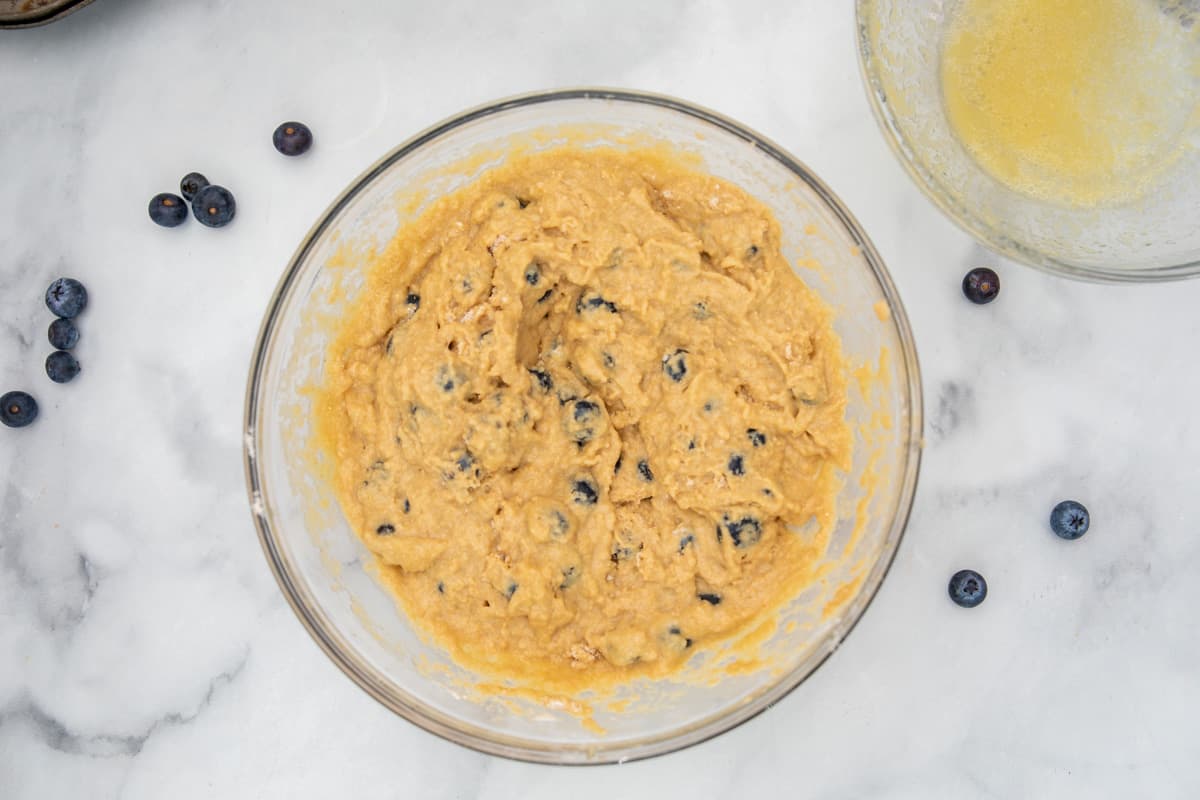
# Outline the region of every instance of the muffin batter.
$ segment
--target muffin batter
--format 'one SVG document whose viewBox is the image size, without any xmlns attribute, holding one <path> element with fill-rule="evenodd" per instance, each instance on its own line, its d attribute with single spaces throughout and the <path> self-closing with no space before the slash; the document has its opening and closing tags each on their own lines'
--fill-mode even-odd
<svg viewBox="0 0 1200 800">
<path fill-rule="evenodd" d="M 380 572 L 410 617 L 466 666 L 545 687 L 588 686 L 675 669 L 707 642 L 730 635 L 776 607 L 814 577 L 832 522 L 838 470 L 849 465 L 844 366 L 828 310 L 797 278 L 780 253 L 780 227 L 766 208 L 737 188 L 657 155 L 566 148 L 513 160 L 441 201 L 400 233 L 369 275 L 360 300 L 330 352 L 318 423 L 335 464 L 338 495 L 349 523 L 378 558 Z"/>
</svg>

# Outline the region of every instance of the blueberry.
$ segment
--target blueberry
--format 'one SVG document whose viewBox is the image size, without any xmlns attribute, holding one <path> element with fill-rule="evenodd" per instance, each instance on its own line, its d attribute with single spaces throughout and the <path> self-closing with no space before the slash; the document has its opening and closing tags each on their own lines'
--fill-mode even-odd
<svg viewBox="0 0 1200 800">
<path fill-rule="evenodd" d="M 722 600 L 721 596 L 716 593 L 701 592 L 697 594 L 698 599 L 715 606 L 720 604 Z"/>
<path fill-rule="evenodd" d="M 688 546 L 694 543 L 695 539 L 694 534 L 689 533 L 680 538 L 678 549 L 678 553 L 681 554 L 685 551 Z"/>
<path fill-rule="evenodd" d="M 70 350 L 78 343 L 80 336 L 78 329 L 71 320 L 63 318 L 56 318 L 50 325 L 48 331 L 48 340 L 52 347 L 59 350 Z"/>
<path fill-rule="evenodd" d="M 590 293 L 584 293 L 576 303 L 576 312 L 581 313 L 585 310 L 593 310 L 604 309 L 613 314 L 619 313 L 617 306 L 613 302 L 605 300 L 601 295 Z"/>
<path fill-rule="evenodd" d="M 524 275 L 527 285 L 534 286 L 538 285 L 540 278 L 540 269 L 537 262 L 532 262 L 527 265 Z"/>
<path fill-rule="evenodd" d="M 747 428 L 746 433 L 753 447 L 759 447 L 765 444 L 767 440 L 766 434 L 754 428 Z"/>
<path fill-rule="evenodd" d="M 694 439 L 689 440 L 687 450 L 692 451 L 696 449 L 696 443 Z"/>
<path fill-rule="evenodd" d="M 421 299 L 419 294 L 410 291 L 406 297 L 406 304 L 413 307 L 414 312 L 419 309 Z"/>
<path fill-rule="evenodd" d="M 273 143 L 278 152 L 286 156 L 300 156 L 309 150 L 313 142 L 313 136 L 311 130 L 302 123 L 294 121 L 281 123 L 273 132 Z"/>
<path fill-rule="evenodd" d="M 460 472 L 466 472 L 474 465 L 475 461 L 473 454 L 468 451 L 461 451 L 456 457 L 455 461 L 457 467 Z"/>
<path fill-rule="evenodd" d="M 530 374 L 533 375 L 541 389 L 545 392 L 552 391 L 554 384 L 551 375 L 545 371 L 537 369 L 529 369 Z"/>
<path fill-rule="evenodd" d="M 45 298 L 46 305 L 55 316 L 70 319 L 75 317 L 87 307 L 88 294 L 85 288 L 79 281 L 69 278 L 60 278 L 52 282 L 46 291 Z"/>
<path fill-rule="evenodd" d="M 395 526 L 389 523 L 380 524 L 376 529 L 376 534 L 382 536 L 394 534 L 395 530 Z"/>
<path fill-rule="evenodd" d="M 411 505 L 409 499 L 405 498 L 403 505 L 403 512 L 406 514 L 410 513 L 411 509 Z"/>
<path fill-rule="evenodd" d="M 573 480 L 571 490 L 572 494 L 572 498 L 577 504 L 584 505 L 592 505 L 596 503 L 598 499 L 598 490 L 594 482 L 588 478 L 582 478 Z"/>
<path fill-rule="evenodd" d="M 0 396 L 0 421 L 6 426 L 15 428 L 27 426 L 33 422 L 38 416 L 38 405 L 33 397 L 22 391 L 11 391 Z"/>
<path fill-rule="evenodd" d="M 576 422 L 585 422 L 591 420 L 599 414 L 599 407 L 596 403 L 586 400 L 577 400 L 574 406 L 573 415 Z"/>
<path fill-rule="evenodd" d="M 730 473 L 735 476 L 741 476 L 745 474 L 744 457 L 739 454 L 732 454 L 728 461 L 728 468 Z"/>
<path fill-rule="evenodd" d="M 760 521 L 752 516 L 746 515 L 735 520 L 727 516 L 723 517 L 723 528 L 729 535 L 735 547 L 740 548 L 748 547 L 757 544 L 761 539 L 762 531 Z M 721 528 L 718 526 L 718 539 L 721 534 Z"/>
<path fill-rule="evenodd" d="M 675 382 L 681 382 L 687 374 L 688 370 L 686 358 L 687 351 L 683 349 L 677 349 L 673 353 L 663 356 L 662 363 L 663 370 L 670 379 Z"/>
<path fill-rule="evenodd" d="M 519 587 L 519 584 L 510 580 L 506 586 L 504 593 L 506 599 L 511 600 L 511 599 Z"/>
<path fill-rule="evenodd" d="M 154 196 L 149 203 L 148 212 L 152 221 L 160 226 L 172 228 L 180 225 L 187 220 L 188 206 L 184 199 L 172 193 L 161 193 Z"/>
<path fill-rule="evenodd" d="M 443 581 L 439 580 L 436 585 L 436 589 L 440 595 L 445 593 L 445 585 Z"/>
<path fill-rule="evenodd" d="M 49 355 L 45 362 L 46 373 L 51 380 L 57 383 L 66 383 L 74 379 L 80 373 L 80 365 L 76 358 L 68 352 L 61 350 L 56 350 Z"/>
<path fill-rule="evenodd" d="M 203 224 L 209 227 L 223 227 L 232 221 L 236 213 L 236 203 L 234 197 L 230 191 L 224 187 L 217 185 L 208 185 L 199 190 L 191 202 L 193 215 Z"/>
<path fill-rule="evenodd" d="M 1086 534 L 1090 526 L 1090 515 L 1086 507 L 1074 500 L 1067 500 L 1059 503 L 1054 507 L 1050 515 L 1050 526 L 1054 533 L 1061 538 L 1069 540 L 1075 540 Z"/>
<path fill-rule="evenodd" d="M 1000 289 L 999 277 L 995 271 L 986 267 L 980 267 L 971 270 L 963 277 L 962 290 L 967 299 L 976 304 L 987 304 L 996 298 Z"/>
<path fill-rule="evenodd" d="M 637 472 L 642 480 L 648 482 L 653 482 L 654 478 L 653 473 L 648 463 L 649 462 L 644 459 L 638 461 L 637 466 Z"/>
<path fill-rule="evenodd" d="M 692 316 L 696 319 L 702 321 L 708 319 L 711 315 L 706 303 L 702 301 L 700 301 L 693 304 Z"/>
<path fill-rule="evenodd" d="M 953 575 L 949 581 L 948 590 L 950 598 L 958 605 L 965 608 L 972 608 L 982 603 L 987 595 L 987 585 L 985 579 L 978 573 L 972 570 L 960 570 Z"/>
<path fill-rule="evenodd" d="M 197 172 L 191 172 L 184 176 L 180 182 L 180 191 L 183 197 L 186 201 L 190 202 L 200 190 L 209 185 L 208 179 L 203 175 Z"/>
</svg>

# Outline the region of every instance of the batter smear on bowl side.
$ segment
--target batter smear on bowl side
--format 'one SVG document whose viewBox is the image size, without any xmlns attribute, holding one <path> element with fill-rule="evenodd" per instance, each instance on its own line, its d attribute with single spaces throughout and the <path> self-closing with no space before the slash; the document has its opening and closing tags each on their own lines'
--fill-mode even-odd
<svg viewBox="0 0 1200 800">
<path fill-rule="evenodd" d="M 326 450 L 335 463 L 337 492 L 347 520 L 378 559 L 379 574 L 410 618 L 468 668 L 546 687 L 594 686 L 674 670 L 701 648 L 760 620 L 814 579 L 832 527 L 839 472 L 849 466 L 845 367 L 828 308 L 801 282 L 780 253 L 780 227 L 766 207 L 734 186 L 655 153 L 564 148 L 511 160 L 437 203 L 401 232 L 369 272 L 366 285 L 330 352 L 318 420 Z"/>
</svg>

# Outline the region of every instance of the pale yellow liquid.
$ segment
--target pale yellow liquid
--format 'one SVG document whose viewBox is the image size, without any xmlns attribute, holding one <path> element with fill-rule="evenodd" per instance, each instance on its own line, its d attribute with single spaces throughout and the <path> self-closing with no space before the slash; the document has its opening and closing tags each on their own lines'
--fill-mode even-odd
<svg viewBox="0 0 1200 800">
<path fill-rule="evenodd" d="M 1183 153 L 1194 146 L 1200 85 L 1200 21 L 1189 30 L 1180 21 L 1181 11 L 1169 0 L 963 0 L 947 33 L 941 67 L 945 109 L 953 131 L 972 156 L 987 172 L 1017 191 L 1042 199 L 1074 205 L 1092 205 L 1132 199 L 1152 187 Z"/>
</svg>

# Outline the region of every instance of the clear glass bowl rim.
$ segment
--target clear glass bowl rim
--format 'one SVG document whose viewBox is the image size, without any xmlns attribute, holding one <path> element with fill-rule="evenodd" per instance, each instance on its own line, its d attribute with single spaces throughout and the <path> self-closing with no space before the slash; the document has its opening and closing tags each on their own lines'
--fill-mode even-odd
<svg viewBox="0 0 1200 800">
<path fill-rule="evenodd" d="M 1048 273 L 1086 281 L 1114 283 L 1139 283 L 1177 280 L 1200 275 L 1200 259 L 1169 266 L 1140 269 L 1108 268 L 1082 264 L 1060 259 L 1015 241 L 993 226 L 986 224 L 970 211 L 918 156 L 918 152 L 904 134 L 898 120 L 893 115 L 876 68 L 877 62 L 873 57 L 868 28 L 869 16 L 878 0 L 856 0 L 856 16 L 857 50 L 861 76 L 869 103 L 878 126 L 893 153 L 913 181 L 933 204 L 957 226 L 976 240 L 1001 255 Z"/>
<path fill-rule="evenodd" d="M 379 703 L 422 729 L 453 742 L 487 754 L 538 763 L 559 764 L 618 764 L 669 753 L 707 740 L 736 727 L 782 699 L 818 669 L 842 643 L 871 604 L 892 565 L 910 515 L 920 467 L 923 420 L 922 388 L 914 338 L 896 288 L 879 254 L 854 217 L 828 187 L 805 166 L 769 139 L 718 113 L 669 96 L 623 89 L 585 87 L 521 94 L 469 109 L 428 128 L 396 147 L 357 177 L 318 218 L 291 258 L 267 306 L 251 359 L 244 411 L 244 467 L 251 512 L 267 562 L 288 603 L 307 632 L 340 670 Z M 696 725 L 612 748 L 591 747 L 587 761 L 560 757 L 560 751 L 539 743 L 508 738 L 465 726 L 386 684 L 338 643 L 339 636 L 288 570 L 264 501 L 264 481 L 260 473 L 258 417 L 263 376 L 281 308 L 294 289 L 307 254 L 344 207 L 394 163 L 458 127 L 513 108 L 568 100 L 595 100 L 647 104 L 686 115 L 747 141 L 779 162 L 816 193 L 852 237 L 871 270 L 887 302 L 900 342 L 906 379 L 902 388 L 908 400 L 910 440 L 902 445 L 904 465 L 897 508 L 883 540 L 890 549 L 882 553 L 862 590 L 867 596 L 858 615 L 829 635 L 835 639 L 822 659 L 789 672 L 750 703 L 728 709 L 721 717 L 707 718 Z"/>
</svg>

